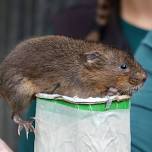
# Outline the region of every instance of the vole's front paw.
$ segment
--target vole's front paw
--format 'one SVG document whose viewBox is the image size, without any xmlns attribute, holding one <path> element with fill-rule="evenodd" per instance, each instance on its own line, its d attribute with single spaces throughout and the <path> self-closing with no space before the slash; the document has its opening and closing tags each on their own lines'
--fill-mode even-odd
<svg viewBox="0 0 152 152">
<path fill-rule="evenodd" d="M 110 87 L 107 93 L 107 97 L 108 96 L 120 95 L 120 92 L 119 94 L 118 89 L 111 87 Z"/>
<path fill-rule="evenodd" d="M 110 107 L 112 103 L 112 98 L 111 100 L 110 96 L 115 96 L 113 95 L 117 96 L 121 94 L 118 92 L 118 89 L 112 87 L 111 86 L 108 90 L 106 97 L 107 97 L 106 108 L 107 111 Z"/>
</svg>

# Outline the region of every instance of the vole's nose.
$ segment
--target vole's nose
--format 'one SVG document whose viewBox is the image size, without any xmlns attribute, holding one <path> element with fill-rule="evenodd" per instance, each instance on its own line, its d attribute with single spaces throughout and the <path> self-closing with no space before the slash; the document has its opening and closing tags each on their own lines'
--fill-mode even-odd
<svg viewBox="0 0 152 152">
<path fill-rule="evenodd" d="M 143 73 L 142 76 L 142 81 L 145 82 L 147 78 L 147 77 L 146 73 Z"/>
</svg>

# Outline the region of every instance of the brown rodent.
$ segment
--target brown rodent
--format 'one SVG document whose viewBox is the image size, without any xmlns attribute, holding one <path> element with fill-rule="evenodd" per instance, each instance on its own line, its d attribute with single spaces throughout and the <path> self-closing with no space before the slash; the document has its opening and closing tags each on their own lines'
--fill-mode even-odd
<svg viewBox="0 0 152 152">
<path fill-rule="evenodd" d="M 16 123 L 24 123 L 18 115 L 32 100 L 35 96 L 36 93 L 43 92 L 48 92 L 52 93 L 52 89 L 56 93 L 69 96 L 77 96 L 83 98 L 101 96 L 106 96 L 110 88 L 116 88 L 120 94 L 130 94 L 140 86 L 144 81 L 146 77 L 145 73 L 139 64 L 135 62 L 133 58 L 128 54 L 122 51 L 102 44 L 98 44 L 91 42 L 87 42 L 80 40 L 76 40 L 62 36 L 45 36 L 43 37 L 33 38 L 25 41 L 19 44 L 5 59 L 0 66 L 0 93 L 3 98 L 7 101 L 11 108 L 13 112 L 13 117 Z"/>
</svg>

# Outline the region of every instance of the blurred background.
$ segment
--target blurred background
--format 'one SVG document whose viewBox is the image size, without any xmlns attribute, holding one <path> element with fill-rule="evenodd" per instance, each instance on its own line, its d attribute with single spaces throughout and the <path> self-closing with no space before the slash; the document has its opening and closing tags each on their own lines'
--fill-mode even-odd
<svg viewBox="0 0 152 152">
<path fill-rule="evenodd" d="M 79 27 L 75 28 L 71 27 L 69 22 L 77 22 L 77 18 L 73 18 L 73 19 L 66 22 L 66 25 L 62 24 L 62 20 L 60 20 L 60 15 L 57 14 L 67 15 L 63 13 L 65 9 L 72 9 L 76 7 L 85 5 L 85 9 L 88 9 L 91 16 L 93 16 L 94 12 L 93 5 L 94 7 L 97 1 L 92 0 L 86 1 L 88 0 L 0 0 L 0 63 L 8 53 L 14 48 L 16 44 L 25 39 L 36 36 L 52 34 L 61 34 L 68 35 L 67 31 L 71 30 L 74 37 L 82 37 L 86 35 L 89 31 L 89 29 L 86 29 L 83 31 L 79 31 Z M 16 126 L 11 119 L 11 112 L 7 104 L 1 99 L 0 104 L 0 137 L 15 151 L 17 151 L 18 137 L 17 133 Z M 85 13 L 82 13 L 79 19 L 83 27 L 87 21 L 90 29 L 92 25 L 93 20 L 88 22 L 87 17 Z M 64 30 L 60 30 L 61 26 L 64 26 Z"/>
<path fill-rule="evenodd" d="M 110 45 L 130 52 L 143 67 L 145 68 L 148 75 L 147 85 L 138 93 L 134 97 L 131 102 L 131 133 L 132 139 L 131 144 L 132 152 L 152 152 L 152 147 L 151 143 L 152 139 L 152 131 L 151 133 L 152 123 L 151 119 L 152 113 L 152 86 L 151 88 L 152 80 L 152 69 L 151 71 L 152 63 L 152 23 L 152 0 L 142 1 L 144 0 L 0 0 L 0 63 L 8 53 L 21 41 L 28 38 L 37 36 L 55 34 L 68 36 L 76 38 L 86 39 L 96 41 L 101 41 Z M 17 127 L 11 119 L 11 112 L 7 104 L 1 100 L 0 103 L 0 137 L 16 152 L 19 146 L 20 152 L 33 152 L 33 144 L 34 138 L 32 135 L 27 142 L 24 132 L 22 132 L 20 139 L 17 134 Z M 27 118 L 34 116 L 35 108 L 35 103 L 26 114 Z"/>
</svg>

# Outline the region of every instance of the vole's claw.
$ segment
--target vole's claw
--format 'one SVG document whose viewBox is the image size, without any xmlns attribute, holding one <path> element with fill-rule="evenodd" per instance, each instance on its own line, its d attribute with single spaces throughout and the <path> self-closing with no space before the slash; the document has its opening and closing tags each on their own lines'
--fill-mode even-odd
<svg viewBox="0 0 152 152">
<path fill-rule="evenodd" d="M 28 141 L 29 130 L 30 129 L 26 127 L 26 126 L 24 126 L 26 134 L 26 137 Z"/>
<path fill-rule="evenodd" d="M 18 134 L 20 137 L 20 133 L 23 128 L 23 126 L 19 125 L 18 126 Z"/>
<path fill-rule="evenodd" d="M 108 96 L 106 96 L 108 100 L 107 100 L 105 109 L 108 110 L 110 107 L 112 103 L 112 99 Z"/>
<path fill-rule="evenodd" d="M 34 120 L 30 122 L 32 123 L 29 125 L 29 129 L 28 127 L 29 132 L 34 132 L 35 134 L 35 129 L 33 125 L 32 124 Z"/>
</svg>

